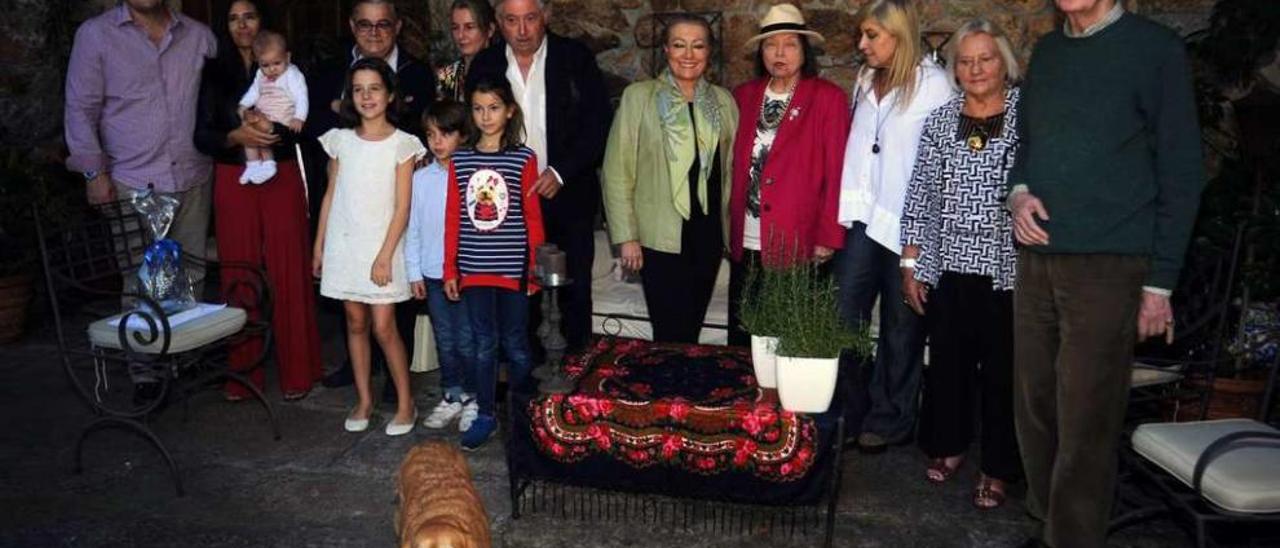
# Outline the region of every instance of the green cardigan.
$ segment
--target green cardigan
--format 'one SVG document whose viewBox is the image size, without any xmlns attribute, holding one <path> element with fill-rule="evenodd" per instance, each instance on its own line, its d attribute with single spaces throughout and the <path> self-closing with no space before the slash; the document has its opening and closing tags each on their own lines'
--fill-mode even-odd
<svg viewBox="0 0 1280 548">
<path fill-rule="evenodd" d="M 674 207 L 657 97 L 663 82 L 657 78 L 631 84 L 624 90 L 607 143 L 602 171 L 603 197 L 611 242 L 615 244 L 638 240 L 642 246 L 661 252 L 680 253 L 682 219 Z M 719 105 L 722 119 L 718 150 L 721 161 L 721 226 L 727 243 L 729 199 L 731 187 L 733 142 L 738 122 L 738 112 L 731 94 L 722 87 L 711 85 L 710 89 Z"/>
<path fill-rule="evenodd" d="M 1176 33 L 1141 16 L 1125 13 L 1118 21 L 1086 39 L 1066 37 L 1060 29 L 1042 37 L 1035 47 L 1023 87 L 1019 121 L 1022 143 L 1008 181 L 1011 186 L 1023 184 L 1043 202 L 1051 219 L 1041 222 L 1051 238 L 1048 246 L 1027 246 L 1028 251 L 1055 254 L 1124 254 L 1151 257 L 1151 266 L 1144 285 L 1175 290 L 1205 181 L 1201 155 L 1200 134 L 1185 45 Z"/>
</svg>

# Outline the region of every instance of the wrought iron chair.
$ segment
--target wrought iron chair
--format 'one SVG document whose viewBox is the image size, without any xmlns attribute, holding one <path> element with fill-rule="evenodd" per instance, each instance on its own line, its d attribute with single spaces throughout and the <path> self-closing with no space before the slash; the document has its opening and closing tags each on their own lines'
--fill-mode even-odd
<svg viewBox="0 0 1280 548">
<path fill-rule="evenodd" d="M 190 268 L 205 271 L 210 277 L 231 274 L 236 280 L 221 300 L 225 307 L 190 320 L 190 315 L 166 313 L 155 301 L 130 288 L 148 240 L 141 217 L 122 201 L 100 206 L 79 219 L 51 227 L 36 210 L 36 227 L 61 360 L 74 390 L 91 406 L 96 417 L 84 427 L 75 445 L 75 473 L 81 473 L 83 443 L 95 431 L 112 428 L 130 431 L 146 439 L 160 452 L 171 473 L 179 497 L 184 494 L 180 473 L 171 453 L 149 425 L 175 399 L 181 399 L 184 423 L 189 413 L 188 398 L 197 391 L 230 381 L 245 386 L 265 408 L 276 441 L 281 433 L 273 407 L 245 374 L 262 364 L 271 347 L 270 296 L 265 275 L 254 265 L 206 262 L 185 253 L 181 260 Z M 134 396 L 129 372 L 144 371 L 159 378 L 159 397 L 139 402 Z M 241 342 L 261 342 L 261 350 L 244 368 L 232 372 L 227 365 L 230 349 Z"/>
<path fill-rule="evenodd" d="M 1235 358 L 1225 351 L 1235 312 L 1232 303 L 1245 231 L 1242 225 L 1237 228 L 1230 249 L 1223 249 L 1201 241 L 1192 246 L 1181 285 L 1174 295 L 1175 326 L 1178 334 L 1174 344 L 1168 346 L 1162 341 L 1151 341 L 1139 347 L 1131 375 L 1130 409 L 1129 418 L 1130 428 L 1153 417 L 1185 416 L 1184 409 L 1200 420 L 1205 417 L 1214 376 L 1219 367 L 1229 364 Z"/>
<path fill-rule="evenodd" d="M 1217 522 L 1270 527 L 1271 534 L 1280 534 L 1280 431 L 1268 416 L 1274 402 L 1280 359 L 1279 354 L 1271 364 L 1259 419 L 1227 419 L 1143 424 L 1135 430 L 1130 440 L 1132 448 L 1126 455 L 1127 467 L 1147 486 L 1153 487 L 1154 494 L 1147 504 L 1130 509 L 1112 522 L 1112 531 L 1156 517 L 1170 514 L 1190 520 L 1196 547 L 1209 546 L 1208 526 Z"/>
</svg>

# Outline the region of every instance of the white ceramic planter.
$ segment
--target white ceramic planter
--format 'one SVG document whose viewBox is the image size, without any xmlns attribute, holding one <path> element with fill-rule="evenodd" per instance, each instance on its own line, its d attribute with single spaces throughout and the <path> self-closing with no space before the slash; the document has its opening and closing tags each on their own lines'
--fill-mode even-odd
<svg viewBox="0 0 1280 548">
<path fill-rule="evenodd" d="M 764 388 L 777 388 L 776 362 L 777 358 L 776 352 L 778 337 L 772 337 L 751 335 L 751 353 L 754 372 L 758 385 Z"/>
<path fill-rule="evenodd" d="M 807 413 L 822 413 L 828 410 L 834 394 L 838 372 L 839 358 L 804 358 L 777 356 L 777 386 L 780 402 L 784 410 Z"/>
</svg>

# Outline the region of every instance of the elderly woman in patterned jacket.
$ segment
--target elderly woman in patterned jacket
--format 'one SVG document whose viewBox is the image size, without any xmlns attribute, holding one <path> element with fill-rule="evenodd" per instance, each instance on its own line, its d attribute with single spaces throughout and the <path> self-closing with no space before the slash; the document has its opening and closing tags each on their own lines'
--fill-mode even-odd
<svg viewBox="0 0 1280 548">
<path fill-rule="evenodd" d="M 1006 483 L 1021 475 L 1012 408 L 1012 296 L 1016 266 L 1011 217 L 1002 205 L 1006 179 L 1019 143 L 1015 126 L 1020 91 L 1009 84 L 1019 77 L 1019 68 L 1005 34 L 990 22 L 979 19 L 961 26 L 950 41 L 947 65 L 962 93 L 931 113 L 925 124 L 901 222 L 903 301 L 924 318 L 931 347 L 931 361 L 924 375 L 924 397 L 918 441 L 931 460 L 925 475 L 930 482 L 945 482 L 957 472 L 973 437 L 974 422 L 971 413 L 976 395 L 981 392 L 981 445 L 980 474 L 971 502 L 980 509 L 993 509 L 1004 503 Z"/>
</svg>

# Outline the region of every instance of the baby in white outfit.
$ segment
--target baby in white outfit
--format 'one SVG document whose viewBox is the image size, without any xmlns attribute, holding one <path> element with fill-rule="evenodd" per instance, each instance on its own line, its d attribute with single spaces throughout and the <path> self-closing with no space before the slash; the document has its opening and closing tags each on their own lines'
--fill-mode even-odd
<svg viewBox="0 0 1280 548">
<path fill-rule="evenodd" d="M 283 124 L 295 133 L 300 131 L 307 116 L 309 107 L 306 81 L 299 69 L 290 62 L 290 54 L 284 37 L 279 33 L 263 30 L 254 39 L 252 50 L 259 68 L 250 87 L 239 102 L 241 117 L 245 122 L 262 131 L 273 132 L 273 123 Z M 275 176 L 277 170 L 271 149 L 267 147 L 245 147 L 246 167 L 240 179 L 241 184 L 251 183 L 261 184 Z"/>
</svg>

